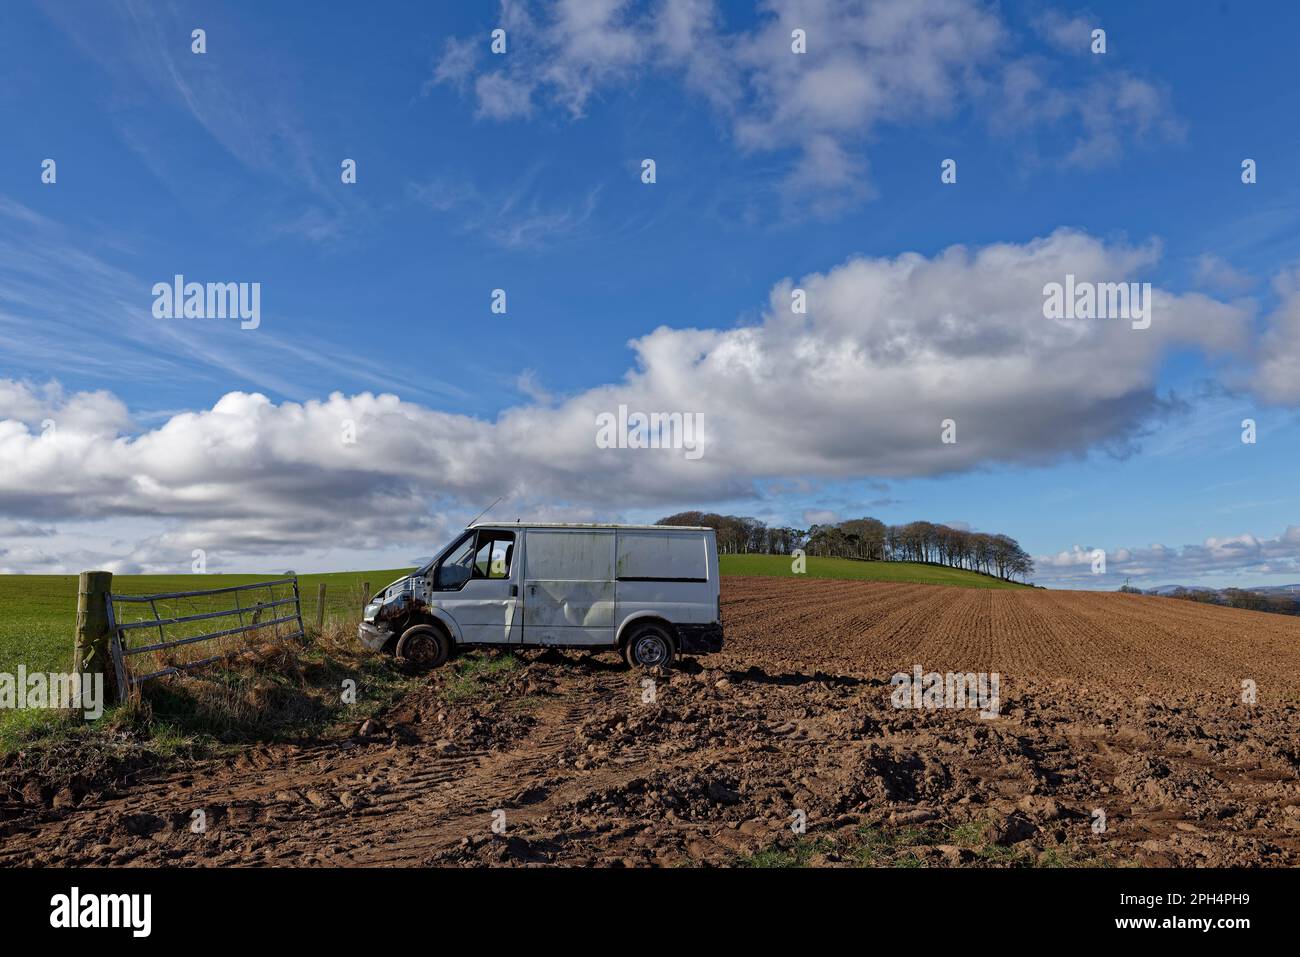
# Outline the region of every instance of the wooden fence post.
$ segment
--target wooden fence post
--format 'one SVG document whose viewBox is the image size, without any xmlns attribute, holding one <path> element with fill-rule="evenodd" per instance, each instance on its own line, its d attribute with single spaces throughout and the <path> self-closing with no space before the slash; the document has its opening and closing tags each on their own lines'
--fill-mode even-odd
<svg viewBox="0 0 1300 957">
<path fill-rule="evenodd" d="M 323 630 L 325 609 L 326 587 L 325 581 L 318 584 L 318 590 L 316 624 L 318 632 Z"/>
<path fill-rule="evenodd" d="M 112 675 L 107 608 L 107 596 L 111 591 L 112 573 L 103 571 L 89 571 L 79 574 L 73 668 L 75 673 L 99 673 L 105 675 Z"/>
</svg>

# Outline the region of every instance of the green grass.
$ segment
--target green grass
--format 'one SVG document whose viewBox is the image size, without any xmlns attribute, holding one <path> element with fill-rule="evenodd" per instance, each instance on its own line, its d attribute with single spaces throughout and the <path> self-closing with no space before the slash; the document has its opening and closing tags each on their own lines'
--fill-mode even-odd
<svg viewBox="0 0 1300 957">
<path fill-rule="evenodd" d="M 922 867 L 925 863 L 911 852 L 905 853 L 900 849 L 918 846 L 930 846 L 944 842 L 944 833 L 939 827 L 903 827 L 888 829 L 864 825 L 858 828 L 850 853 L 853 860 L 860 866 Z"/>
<path fill-rule="evenodd" d="M 67 672 L 72 666 L 78 576 L 0 575 L 0 672 L 13 674 L 21 663 L 30 672 Z M 316 621 L 318 584 L 326 584 L 325 618 L 327 622 L 356 614 L 362 603 L 361 583 L 369 582 L 372 593 L 408 573 L 409 569 L 301 575 L 299 581 L 303 618 L 309 626 Z M 113 591 L 122 594 L 157 594 L 254 583 L 280 578 L 278 571 L 267 574 L 234 575 L 218 574 L 114 576 Z M 28 740 L 56 730 L 64 719 L 60 715 L 34 710 L 0 710 L 0 754 L 19 741 Z M 201 610 L 192 604 L 181 614 Z M 227 595 L 217 607 L 229 607 Z M 216 628 L 210 620 L 199 627 Z M 179 637 L 179 632 L 170 632 L 168 637 Z"/>
<path fill-rule="evenodd" d="M 0 671 L 10 671 L 21 661 L 30 670 L 63 671 L 71 667 L 78 576 L 0 575 Z M 373 592 L 408 573 L 409 569 L 300 575 L 299 580 L 303 617 L 308 623 L 315 622 L 319 584 L 326 583 L 326 619 L 356 611 L 360 606 L 360 584 L 368 580 Z M 113 591 L 123 594 L 154 594 L 222 587 L 276 579 L 279 573 L 256 575 L 158 575 L 114 576 Z"/>
<path fill-rule="evenodd" d="M 793 560 L 788 556 L 740 554 L 719 556 L 722 575 L 787 577 L 929 584 L 1001 589 L 1030 587 L 1014 582 L 1009 582 L 979 573 L 945 566 L 906 562 L 880 562 L 833 558 L 807 557 L 806 573 L 797 576 L 792 567 Z"/>
<path fill-rule="evenodd" d="M 835 842 L 824 838 L 814 839 L 800 838 L 791 845 L 783 847 L 776 845 L 760 850 L 739 860 L 739 866 L 757 868 L 798 868 L 808 866 L 814 855 L 827 853 L 835 848 Z"/>
<path fill-rule="evenodd" d="M 480 652 L 471 652 L 453 659 L 450 665 L 451 672 L 442 692 L 442 697 L 450 703 L 481 697 L 512 672 L 518 670 L 523 664 L 512 652 L 499 655 Z"/>
</svg>

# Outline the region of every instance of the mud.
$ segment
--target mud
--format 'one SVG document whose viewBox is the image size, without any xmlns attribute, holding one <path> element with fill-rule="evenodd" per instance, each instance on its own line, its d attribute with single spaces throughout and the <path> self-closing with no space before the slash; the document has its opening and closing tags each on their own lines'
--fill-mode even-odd
<svg viewBox="0 0 1300 957">
<path fill-rule="evenodd" d="M 0 863 L 11 865 L 576 865 L 643 866 L 778 864 L 909 866 L 1300 865 L 1300 620 L 1176 601 L 1114 594 L 971 590 L 909 585 L 765 579 L 724 581 L 725 652 L 681 663 L 649 684 L 610 656 L 551 651 L 520 653 L 525 664 L 485 698 L 449 702 L 444 674 L 345 740 L 251 748 L 231 758 L 145 772 L 108 788 L 84 789 L 57 806 L 38 788 L 12 801 L 0 830 Z M 999 672 L 998 716 L 985 720 L 973 709 L 895 709 L 889 677 L 919 664 L 926 671 Z M 1246 678 L 1257 686 L 1257 704 L 1241 703 Z M 196 808 L 204 811 L 206 830 L 194 832 Z"/>
</svg>

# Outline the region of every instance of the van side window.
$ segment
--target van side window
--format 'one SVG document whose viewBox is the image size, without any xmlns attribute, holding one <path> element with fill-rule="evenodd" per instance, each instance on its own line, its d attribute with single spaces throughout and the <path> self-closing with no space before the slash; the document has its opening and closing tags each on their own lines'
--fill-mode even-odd
<svg viewBox="0 0 1300 957">
<path fill-rule="evenodd" d="M 485 579 L 504 579 L 509 577 L 515 542 L 514 532 L 483 530 L 478 533 L 477 545 L 474 561 L 473 577 Z"/>
</svg>

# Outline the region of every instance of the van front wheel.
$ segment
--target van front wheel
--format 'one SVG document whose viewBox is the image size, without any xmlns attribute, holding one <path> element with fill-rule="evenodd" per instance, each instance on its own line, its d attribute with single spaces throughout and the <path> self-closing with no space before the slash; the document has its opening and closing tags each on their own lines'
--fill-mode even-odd
<svg viewBox="0 0 1300 957">
<path fill-rule="evenodd" d="M 624 648 L 624 657 L 629 666 L 633 668 L 668 670 L 675 657 L 676 650 L 673 638 L 661 625 L 647 624 L 636 629 L 626 642 Z"/>
<path fill-rule="evenodd" d="M 396 658 L 407 660 L 414 669 L 422 671 L 435 668 L 445 663 L 450 654 L 450 643 L 445 635 L 440 629 L 427 625 L 418 625 L 408 629 L 403 633 L 396 646 Z"/>
</svg>

